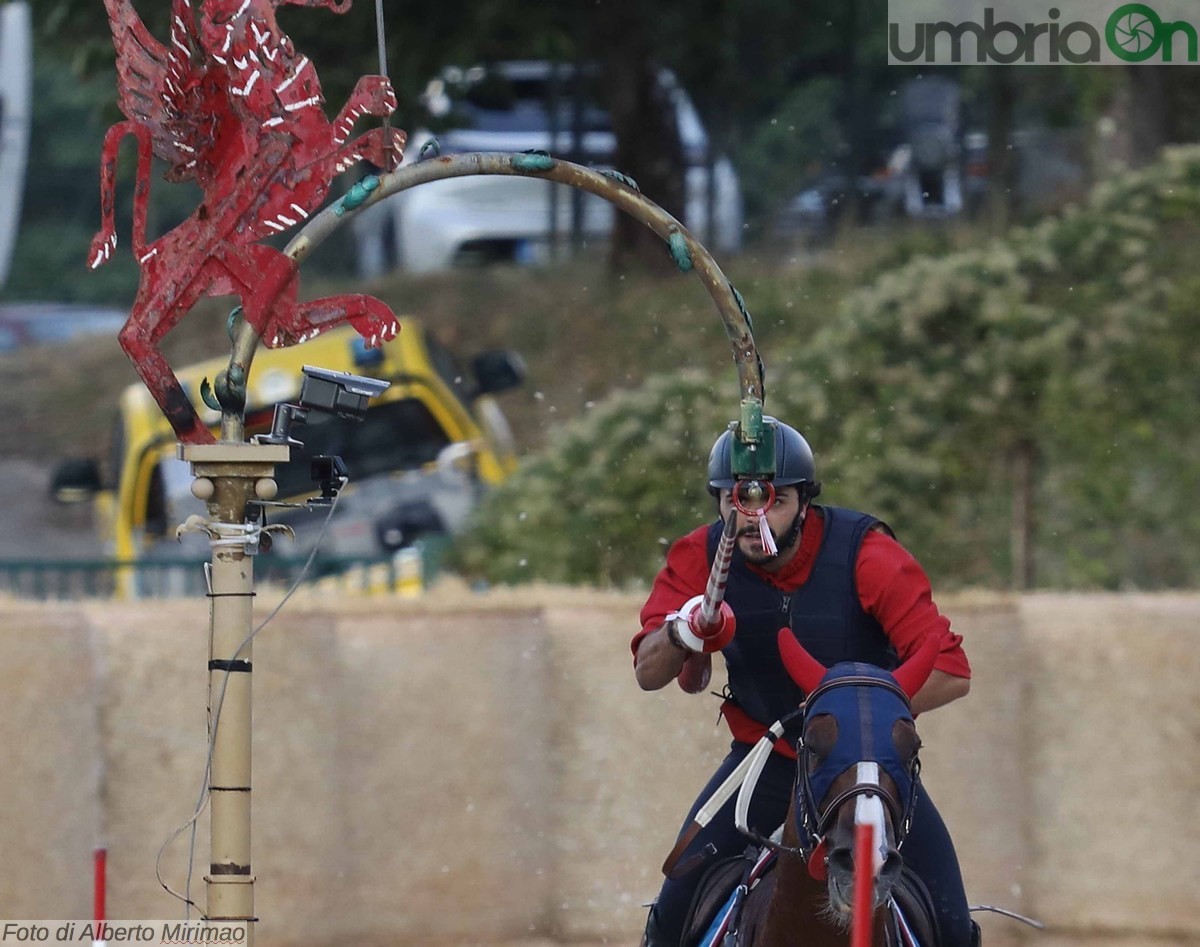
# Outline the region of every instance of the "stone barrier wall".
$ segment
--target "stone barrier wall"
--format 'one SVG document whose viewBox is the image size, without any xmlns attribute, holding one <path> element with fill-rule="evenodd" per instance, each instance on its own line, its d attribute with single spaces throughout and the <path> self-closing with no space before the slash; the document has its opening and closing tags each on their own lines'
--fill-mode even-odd
<svg viewBox="0 0 1200 947">
<path fill-rule="evenodd" d="M 423 600 L 294 601 L 254 642 L 254 864 L 260 945 L 497 944 L 528 940 L 634 945 L 682 815 L 728 744 L 712 697 L 689 697 L 676 688 L 645 694 L 634 683 L 627 645 L 641 600 L 637 598 L 560 589 L 485 594 L 445 591 Z M 1200 945 L 1200 818 L 1200 595 L 1047 595 L 959 596 L 941 603 L 964 638 L 976 673 L 969 698 L 920 719 L 925 780 L 956 840 L 971 901 L 1007 907 L 1046 920 L 1050 933 L 1030 936 L 1013 922 L 984 915 L 987 945 Z M 84 918 L 91 912 L 91 847 L 109 846 L 110 918 L 182 917 L 182 907 L 159 883 L 181 892 L 187 883 L 189 830 L 159 849 L 192 816 L 202 785 L 206 746 L 207 610 L 202 601 L 37 605 L 0 601 L 0 852 L 0 918 Z M 206 811 L 198 818 L 190 894 L 202 906 L 209 834 Z"/>
</svg>

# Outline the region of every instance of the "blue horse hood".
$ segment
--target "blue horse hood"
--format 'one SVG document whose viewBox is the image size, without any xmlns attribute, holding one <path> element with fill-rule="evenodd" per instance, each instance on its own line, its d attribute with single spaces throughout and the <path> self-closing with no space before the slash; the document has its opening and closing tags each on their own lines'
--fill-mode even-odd
<svg viewBox="0 0 1200 947">
<path fill-rule="evenodd" d="M 818 715 L 831 714 L 838 722 L 838 736 L 832 751 L 809 776 L 813 802 L 819 806 L 838 775 L 860 762 L 874 762 L 896 782 L 900 801 L 907 799 L 911 793 L 913 776 L 910 764 L 901 759 L 892 737 L 893 727 L 898 720 L 913 721 L 911 710 L 891 673 L 874 665 L 848 662 L 836 665 L 827 672 L 805 706 L 805 723 Z M 873 686 L 875 681 L 884 686 Z"/>
</svg>

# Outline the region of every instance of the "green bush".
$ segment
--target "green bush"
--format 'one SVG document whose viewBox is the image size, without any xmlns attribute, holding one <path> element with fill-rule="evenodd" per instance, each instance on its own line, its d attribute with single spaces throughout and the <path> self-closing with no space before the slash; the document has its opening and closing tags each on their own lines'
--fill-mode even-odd
<svg viewBox="0 0 1200 947">
<path fill-rule="evenodd" d="M 490 495 L 477 518 L 477 527 L 459 551 L 459 568 L 495 581 L 516 582 L 534 579 L 565 583 L 622 584 L 651 575 L 660 563 L 665 544 L 713 510 L 702 475 L 714 432 L 727 423 L 728 400 L 717 396 L 710 381 L 696 372 L 683 372 L 655 377 L 637 390 L 616 393 L 584 415 L 552 432 L 546 448 L 525 460 L 516 475 Z"/>
<path fill-rule="evenodd" d="M 1014 485 L 1011 460 L 1020 453 L 1036 460 L 1032 524 L 1040 584 L 1062 588 L 1194 586 L 1200 579 L 1200 519 L 1192 495 L 1200 474 L 1195 418 L 1200 415 L 1200 278 L 1187 253 L 1200 235 L 1200 148 L 1171 150 L 1153 167 L 1099 186 L 1086 204 L 988 245 L 939 257 L 918 257 L 845 296 L 813 332 L 774 333 L 775 349 L 766 351 L 768 410 L 804 431 L 814 446 L 828 502 L 868 509 L 888 520 L 941 583 L 1008 585 Z M 653 576 L 668 542 L 713 514 L 702 476 L 708 448 L 738 408 L 735 397 L 701 373 L 675 373 L 613 396 L 559 430 L 483 508 L 479 528 L 460 548 L 461 568 L 496 581 L 540 580 L 621 585 Z"/>
</svg>

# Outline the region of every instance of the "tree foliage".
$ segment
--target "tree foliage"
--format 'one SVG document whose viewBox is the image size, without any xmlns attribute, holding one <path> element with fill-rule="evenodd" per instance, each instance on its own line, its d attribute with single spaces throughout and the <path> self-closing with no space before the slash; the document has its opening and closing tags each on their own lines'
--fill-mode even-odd
<svg viewBox="0 0 1200 947">
<path fill-rule="evenodd" d="M 460 7 L 407 0 L 389 0 L 385 5 L 388 70 L 401 102 L 395 123 L 410 128 L 420 121 L 418 98 L 428 80 L 447 65 L 522 58 L 598 62 L 605 76 L 602 84 L 618 138 L 617 167 L 639 182 L 646 194 L 673 212 L 681 210 L 681 155 L 669 115 L 652 94 L 654 72 L 663 65 L 674 69 L 699 106 L 718 150 L 732 154 L 736 162 L 755 153 L 745 147 L 773 120 L 778 129 L 793 89 L 823 75 L 831 80 L 821 105 L 826 126 L 816 140 L 858 146 L 869 132 L 867 125 L 848 125 L 848 116 L 879 113 L 897 77 L 882 53 L 887 14 L 882 0 L 820 0 L 802 5 L 780 0 L 670 0 L 650 6 L 629 0 L 590 4 L 530 4 L 509 0 L 478 0 L 466 16 Z M 374 4 L 360 0 L 345 15 L 281 5 L 277 13 L 285 30 L 317 65 L 329 102 L 341 102 L 359 75 L 378 71 Z M 111 78 L 114 55 L 103 5 L 95 0 L 39 0 L 34 9 L 40 47 L 81 74 Z M 794 133 L 789 140 L 797 150 L 776 147 L 774 174 L 791 191 L 802 174 L 806 156 L 855 162 L 844 147 L 821 149 Z M 136 0 L 135 5 L 153 35 L 164 41 L 169 29 L 170 4 Z M 769 197 L 752 162 L 745 167 L 752 205 Z M 113 95 L 107 105 L 107 118 L 116 118 Z M 631 241 L 645 229 L 628 228 Z"/>
<path fill-rule="evenodd" d="M 814 445 L 829 502 L 865 507 L 887 519 L 941 581 L 956 584 L 1007 585 L 1012 453 L 1022 443 L 1037 447 L 1035 539 L 1042 586 L 1155 588 L 1199 581 L 1200 518 L 1192 498 L 1200 467 L 1194 420 L 1200 410 L 1200 327 L 1193 315 L 1200 302 L 1200 283 L 1185 251 L 1200 232 L 1200 148 L 1169 151 L 1159 164 L 1098 187 L 1086 204 L 981 248 L 912 260 L 845 297 L 817 332 L 764 353 L 768 363 L 768 409 L 804 430 Z M 712 513 L 704 493 L 703 458 L 737 405 L 714 394 L 713 379 L 686 373 L 659 377 L 638 391 L 621 393 L 563 429 L 489 500 L 460 554 L 463 566 L 496 581 L 534 579 L 620 584 L 652 576 L 664 544 Z"/>
</svg>

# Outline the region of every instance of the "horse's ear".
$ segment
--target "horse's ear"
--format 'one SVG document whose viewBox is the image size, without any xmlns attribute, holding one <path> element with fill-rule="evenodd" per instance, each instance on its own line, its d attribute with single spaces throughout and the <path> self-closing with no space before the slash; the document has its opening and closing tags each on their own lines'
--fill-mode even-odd
<svg viewBox="0 0 1200 947">
<path fill-rule="evenodd" d="M 807 695 L 814 691 L 826 674 L 828 670 L 808 653 L 798 641 L 790 628 L 785 627 L 780 630 L 777 638 L 779 651 L 785 668 L 792 679 Z"/>
<path fill-rule="evenodd" d="M 911 700 L 928 679 L 931 674 L 940 651 L 940 642 L 936 636 L 929 635 L 915 653 L 893 672 L 896 682 Z"/>
</svg>

